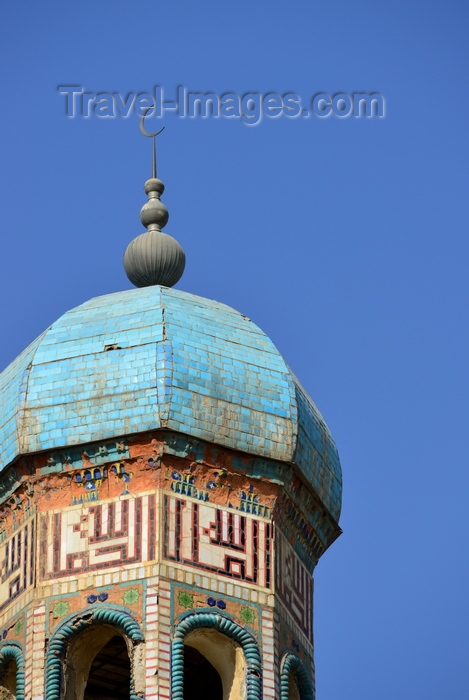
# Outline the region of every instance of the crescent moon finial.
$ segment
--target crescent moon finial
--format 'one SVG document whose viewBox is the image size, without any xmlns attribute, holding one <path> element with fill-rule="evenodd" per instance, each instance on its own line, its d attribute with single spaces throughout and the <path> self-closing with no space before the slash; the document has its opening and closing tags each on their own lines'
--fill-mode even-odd
<svg viewBox="0 0 469 700">
<path fill-rule="evenodd" d="M 150 108 L 146 108 L 142 113 L 139 124 L 140 132 L 145 136 L 153 139 L 153 176 L 145 182 L 144 189 L 149 199 L 143 206 L 140 213 L 140 220 L 147 230 L 132 240 L 124 253 L 124 267 L 129 280 L 137 287 L 156 285 L 171 287 L 179 280 L 183 273 L 185 265 L 185 255 L 183 249 L 173 237 L 162 231 L 168 221 L 169 215 L 167 208 L 160 198 L 165 188 L 163 182 L 156 177 L 156 136 L 164 130 L 162 129 L 152 134 L 145 129 L 144 120 Z"/>
<path fill-rule="evenodd" d="M 145 128 L 144 123 L 145 118 L 152 107 L 147 107 L 143 112 L 139 122 L 139 130 L 145 137 L 153 138 L 152 158 L 152 177 L 155 178 L 157 177 L 156 170 L 156 137 L 165 129 L 164 125 L 159 131 L 152 133 L 148 132 Z"/>
</svg>

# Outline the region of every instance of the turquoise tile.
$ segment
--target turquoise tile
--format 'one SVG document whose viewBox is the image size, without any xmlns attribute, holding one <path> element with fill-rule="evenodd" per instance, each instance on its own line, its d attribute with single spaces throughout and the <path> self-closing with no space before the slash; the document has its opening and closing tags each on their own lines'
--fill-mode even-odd
<svg viewBox="0 0 469 700">
<path fill-rule="evenodd" d="M 225 305 L 172 289 L 149 287 L 96 298 L 66 313 L 0 374 L 0 469 L 20 455 L 19 437 L 26 453 L 112 437 L 129 431 L 140 432 L 160 427 L 163 416 L 169 428 L 248 453 L 263 459 L 297 464 L 310 481 L 334 517 L 338 517 L 341 498 L 341 472 L 336 447 L 323 419 L 270 340 L 256 325 Z"/>
</svg>

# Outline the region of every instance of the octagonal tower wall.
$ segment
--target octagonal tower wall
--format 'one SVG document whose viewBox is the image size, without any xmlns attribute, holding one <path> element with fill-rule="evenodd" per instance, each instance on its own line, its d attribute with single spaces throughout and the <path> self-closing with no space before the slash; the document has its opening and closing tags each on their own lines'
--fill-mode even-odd
<svg viewBox="0 0 469 700">
<path fill-rule="evenodd" d="M 222 632 L 238 655 L 237 673 L 247 698 L 285 698 L 285 668 L 293 659 L 303 673 L 303 687 L 314 693 L 312 626 L 313 604 L 313 570 L 319 557 L 341 532 L 297 467 L 255 457 L 174 432 L 161 430 L 31 455 L 19 459 L 0 476 L 1 500 L 0 560 L 3 564 L 0 588 L 0 648 L 21 650 L 25 691 L 16 698 L 67 698 L 66 683 L 67 654 L 73 647 L 73 630 L 83 635 L 90 626 L 117 624 L 116 633 L 126 637 L 133 666 L 132 691 L 139 698 L 185 697 L 178 668 L 185 638 Z M 123 630 L 134 623 L 139 631 L 134 641 Z M 69 627 L 72 631 L 61 646 L 57 641 Z"/>
</svg>

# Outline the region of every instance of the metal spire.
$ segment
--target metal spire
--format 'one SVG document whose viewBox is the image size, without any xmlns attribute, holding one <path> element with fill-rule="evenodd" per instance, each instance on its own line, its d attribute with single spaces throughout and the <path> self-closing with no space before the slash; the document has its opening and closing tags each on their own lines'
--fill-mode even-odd
<svg viewBox="0 0 469 700">
<path fill-rule="evenodd" d="M 133 239 L 126 249 L 123 262 L 126 273 L 131 282 L 138 287 L 142 287 L 154 285 L 173 286 L 182 276 L 185 266 L 185 255 L 183 249 L 176 240 L 162 231 L 168 220 L 169 214 L 165 204 L 159 200 L 165 189 L 162 181 L 157 178 L 156 157 L 156 136 L 162 132 L 164 127 L 159 132 L 151 133 L 145 129 L 144 121 L 148 108 L 143 114 L 140 120 L 139 127 L 142 134 L 153 139 L 152 156 L 152 177 L 143 185 L 149 200 L 143 205 L 140 214 L 141 223 L 149 230 Z"/>
<path fill-rule="evenodd" d="M 147 137 L 152 138 L 152 178 L 157 179 L 156 141 L 156 137 L 165 129 L 164 125 L 159 131 L 152 133 L 148 132 L 145 128 L 144 124 L 144 120 L 147 114 L 151 107 L 145 109 L 141 117 L 139 124 L 139 128 L 142 134 Z"/>
</svg>

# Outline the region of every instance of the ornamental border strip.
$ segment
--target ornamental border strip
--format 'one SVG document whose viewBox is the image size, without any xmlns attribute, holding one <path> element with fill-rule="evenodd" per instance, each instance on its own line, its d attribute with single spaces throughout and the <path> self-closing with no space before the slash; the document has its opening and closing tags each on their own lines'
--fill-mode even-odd
<svg viewBox="0 0 469 700">
<path fill-rule="evenodd" d="M 289 676 L 292 672 L 298 687 L 300 700 L 315 700 L 315 695 L 311 683 L 304 665 L 301 659 L 293 654 L 287 653 L 283 658 L 281 663 L 280 682 L 280 700 L 289 700 Z"/>
<path fill-rule="evenodd" d="M 184 640 L 187 634 L 195 629 L 204 628 L 216 629 L 239 643 L 243 651 L 247 663 L 246 684 L 246 700 L 261 700 L 261 688 L 262 666 L 259 648 L 253 636 L 243 628 L 225 616 L 215 613 L 207 613 L 193 613 L 178 624 L 174 634 L 171 653 L 171 700 L 184 700 Z"/>
<path fill-rule="evenodd" d="M 25 700 L 25 667 L 22 646 L 18 643 L 9 641 L 0 643 L 0 670 L 5 662 L 12 659 L 15 660 L 16 666 L 16 692 L 15 694 L 16 700 Z"/>
<path fill-rule="evenodd" d="M 137 621 L 132 617 L 128 611 L 119 607 L 101 605 L 99 606 L 86 608 L 69 616 L 59 625 L 51 636 L 46 655 L 45 684 L 45 700 L 60 700 L 63 683 L 63 662 L 68 645 L 74 637 L 93 625 L 100 624 L 106 624 L 113 627 L 130 640 L 135 645 L 144 641 L 143 634 Z M 135 692 L 133 675 L 132 658 L 131 662 L 130 687 L 130 700 L 142 700 L 143 696 Z"/>
</svg>

